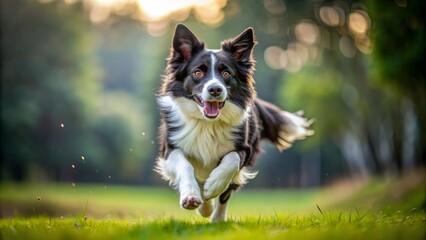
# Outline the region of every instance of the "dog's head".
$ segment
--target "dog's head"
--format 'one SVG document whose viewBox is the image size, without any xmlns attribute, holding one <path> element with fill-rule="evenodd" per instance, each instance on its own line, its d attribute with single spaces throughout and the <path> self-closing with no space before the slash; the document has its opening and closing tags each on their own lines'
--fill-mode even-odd
<svg viewBox="0 0 426 240">
<path fill-rule="evenodd" d="M 206 49 L 204 45 L 186 26 L 179 24 L 176 28 L 173 39 L 171 51 L 162 90 L 162 94 L 171 93 L 174 98 L 184 102 L 186 108 L 193 116 L 210 120 L 219 120 L 221 115 L 236 107 L 245 112 L 255 96 L 254 83 L 252 76 L 255 62 L 252 56 L 252 51 L 255 44 L 253 29 L 249 28 L 233 39 L 228 40 L 221 42 L 221 49 L 215 50 Z M 195 109 L 199 110 L 196 114 L 192 112 Z"/>
</svg>

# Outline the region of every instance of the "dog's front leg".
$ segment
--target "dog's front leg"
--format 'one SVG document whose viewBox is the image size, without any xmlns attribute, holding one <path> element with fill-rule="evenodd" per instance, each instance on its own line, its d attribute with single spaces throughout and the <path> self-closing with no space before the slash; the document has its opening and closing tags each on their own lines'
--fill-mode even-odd
<svg viewBox="0 0 426 240">
<path fill-rule="evenodd" d="M 186 158 L 183 153 L 180 149 L 173 149 L 169 155 L 166 160 L 162 160 L 158 161 L 157 166 L 157 171 L 162 174 L 165 179 L 170 181 L 170 184 L 178 189 L 180 193 L 180 204 L 183 208 L 191 210 L 198 208 L 203 201 L 201 196 L 200 189 L 194 175 L 194 169 L 190 162 Z"/>
<path fill-rule="evenodd" d="M 234 176 L 238 173 L 240 164 L 240 155 L 236 152 L 231 152 L 224 156 L 221 162 L 210 174 L 203 186 L 204 190 L 204 199 L 208 200 L 216 197 L 225 191 L 229 185 Z"/>
</svg>

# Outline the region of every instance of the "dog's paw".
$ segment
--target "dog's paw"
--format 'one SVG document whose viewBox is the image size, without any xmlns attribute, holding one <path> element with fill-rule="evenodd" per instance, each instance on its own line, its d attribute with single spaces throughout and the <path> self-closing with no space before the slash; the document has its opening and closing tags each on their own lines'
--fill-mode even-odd
<svg viewBox="0 0 426 240">
<path fill-rule="evenodd" d="M 190 193 L 181 197 L 180 205 L 185 209 L 192 210 L 198 208 L 203 202 L 201 197 L 197 196 L 198 195 L 194 193 Z"/>
<path fill-rule="evenodd" d="M 212 176 L 208 178 L 204 184 L 204 199 L 209 200 L 218 196 L 226 190 L 226 189 L 229 185 L 231 179 L 226 178 L 219 178 L 219 179 Z"/>
</svg>

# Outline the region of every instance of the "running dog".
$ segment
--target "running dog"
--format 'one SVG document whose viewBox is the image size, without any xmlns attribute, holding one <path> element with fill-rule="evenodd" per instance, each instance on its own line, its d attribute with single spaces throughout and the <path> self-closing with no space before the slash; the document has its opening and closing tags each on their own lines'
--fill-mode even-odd
<svg viewBox="0 0 426 240">
<path fill-rule="evenodd" d="M 253 56 L 253 48 L 256 43 L 253 28 L 248 28 L 236 37 L 221 43 L 221 49 L 215 50 L 208 49 L 186 26 L 179 24 L 175 30 L 171 49 L 160 92 L 157 98 L 161 116 L 159 135 L 160 148 L 155 170 L 175 188 L 180 192 L 180 207 L 191 210 L 196 209 L 199 214 L 205 217 L 210 217 L 211 222 L 225 221 L 227 204 L 232 193 L 249 180 L 255 177 L 257 173 L 249 170 L 260 152 L 260 140 L 267 139 L 281 150 L 288 148 L 295 140 L 302 139 L 314 133 L 309 128 L 312 122 L 304 118 L 302 113 L 290 113 L 256 97 L 253 75 L 255 63 Z"/>
</svg>

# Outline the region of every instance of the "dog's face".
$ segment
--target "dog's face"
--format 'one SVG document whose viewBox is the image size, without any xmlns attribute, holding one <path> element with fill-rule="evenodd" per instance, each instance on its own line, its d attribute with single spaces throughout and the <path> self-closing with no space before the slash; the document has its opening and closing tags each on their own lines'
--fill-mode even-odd
<svg viewBox="0 0 426 240">
<path fill-rule="evenodd" d="M 250 27 L 233 39 L 222 42 L 220 50 L 210 50 L 205 48 L 203 43 L 184 25 L 177 25 L 173 39 L 173 45 L 168 65 L 165 85 L 163 87 L 163 92 L 171 92 L 176 98 L 183 97 L 179 100 L 184 102 L 188 109 L 198 109 L 198 116 L 205 119 L 212 120 L 220 119 L 221 114 L 228 111 L 225 109 L 238 108 L 244 112 L 249 104 L 253 99 L 255 95 L 254 82 L 252 75 L 254 67 L 254 61 L 252 57 L 252 50 L 255 43 L 253 31 Z"/>
</svg>

